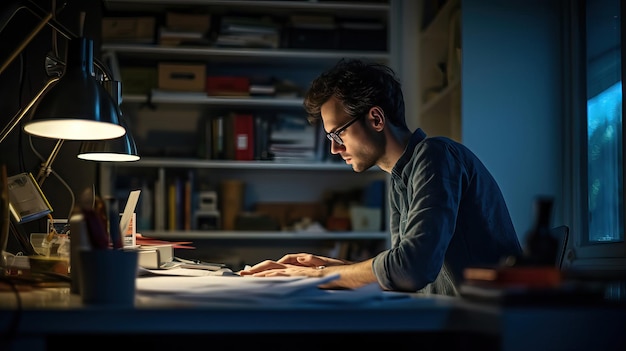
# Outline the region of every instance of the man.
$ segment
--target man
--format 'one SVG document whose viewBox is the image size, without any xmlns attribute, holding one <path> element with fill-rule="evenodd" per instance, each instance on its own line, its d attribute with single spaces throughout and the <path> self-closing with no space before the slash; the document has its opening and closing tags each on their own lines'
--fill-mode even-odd
<svg viewBox="0 0 626 351">
<path fill-rule="evenodd" d="M 341 60 L 335 66 L 314 80 L 304 99 L 304 107 L 311 121 L 321 120 L 331 142 L 330 151 L 341 156 L 357 172 L 362 172 L 376 165 L 391 175 L 389 193 L 391 248 L 361 262 L 354 262 L 302 253 L 286 255 L 277 261 L 264 261 L 248 269 L 240 271 L 240 275 L 269 276 L 291 276 L 300 275 L 318 277 L 339 273 L 339 278 L 323 286 L 325 288 L 356 288 L 376 282 L 385 290 L 435 293 L 457 295 L 456 288 L 461 281 L 464 268 L 472 266 L 497 265 L 503 257 L 520 255 L 522 250 L 510 218 L 507 206 L 497 183 L 479 159 L 466 146 L 444 137 L 427 137 L 420 128 L 412 132 L 406 126 L 403 96 L 400 84 L 393 71 L 384 65 L 368 63 L 357 60 Z"/>
</svg>

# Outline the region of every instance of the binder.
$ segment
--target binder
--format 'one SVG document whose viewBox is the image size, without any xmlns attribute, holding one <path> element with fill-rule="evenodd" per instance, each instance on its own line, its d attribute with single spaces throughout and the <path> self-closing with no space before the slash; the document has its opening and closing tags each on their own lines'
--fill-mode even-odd
<svg viewBox="0 0 626 351">
<path fill-rule="evenodd" d="M 236 114 L 233 116 L 234 120 L 234 132 L 235 154 L 235 160 L 254 160 L 254 119 L 252 114 Z"/>
</svg>

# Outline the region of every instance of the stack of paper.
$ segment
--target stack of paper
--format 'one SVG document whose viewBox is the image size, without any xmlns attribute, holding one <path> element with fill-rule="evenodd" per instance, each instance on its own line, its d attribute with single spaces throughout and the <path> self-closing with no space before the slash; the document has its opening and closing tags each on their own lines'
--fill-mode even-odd
<svg viewBox="0 0 626 351">
<path fill-rule="evenodd" d="M 139 278 L 137 282 L 137 292 L 139 296 L 167 297 L 173 298 L 177 301 L 186 301 L 192 303 L 204 302 L 219 303 L 253 304 L 270 303 L 274 305 L 292 305 L 328 303 L 354 304 L 365 303 L 400 297 L 407 299 L 408 295 L 385 294 L 376 283 L 360 289 L 350 290 L 331 290 L 321 289 L 317 286 L 339 278 L 339 274 L 320 278 L 296 277 L 278 277 L 224 276 L 209 275 L 205 276 L 177 276 L 165 275 L 155 277 Z"/>
</svg>

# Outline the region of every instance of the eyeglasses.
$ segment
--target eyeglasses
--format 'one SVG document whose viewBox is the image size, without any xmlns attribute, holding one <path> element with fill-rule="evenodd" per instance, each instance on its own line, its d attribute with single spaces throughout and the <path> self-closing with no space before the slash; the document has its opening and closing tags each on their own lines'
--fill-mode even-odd
<svg viewBox="0 0 626 351">
<path fill-rule="evenodd" d="M 341 127 L 334 131 L 326 134 L 326 136 L 331 142 L 333 141 L 340 145 L 343 145 L 344 143 L 339 134 L 343 133 L 348 127 L 360 118 L 360 116 L 357 116 Z"/>
</svg>

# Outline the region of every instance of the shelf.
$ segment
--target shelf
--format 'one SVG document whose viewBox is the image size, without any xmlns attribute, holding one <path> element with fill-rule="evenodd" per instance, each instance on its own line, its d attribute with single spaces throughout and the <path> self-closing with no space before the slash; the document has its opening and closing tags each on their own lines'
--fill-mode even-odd
<svg viewBox="0 0 626 351">
<path fill-rule="evenodd" d="M 454 0 L 446 0 L 445 4 L 441 7 L 435 16 L 427 26 L 427 27 L 422 30 L 420 34 L 420 38 L 439 37 L 447 33 L 449 24 L 448 21 L 451 15 L 453 10 L 459 7 L 459 2 Z"/>
<path fill-rule="evenodd" d="M 124 95 L 122 99 L 124 103 L 177 104 L 186 105 L 190 104 L 229 107 L 260 107 L 279 108 L 302 108 L 303 98 L 259 97 L 224 97 L 208 96 L 203 93 L 162 93 L 154 93 L 150 96 L 141 94 L 132 94 Z"/>
<path fill-rule="evenodd" d="M 352 168 L 344 163 L 332 162 L 288 163 L 284 162 L 264 161 L 246 161 L 224 160 L 177 159 L 169 158 L 152 158 L 144 157 L 137 161 L 133 162 L 118 163 L 117 165 L 123 167 L 183 168 L 223 169 L 259 169 L 276 170 L 315 170 L 322 171 L 326 170 L 337 171 L 348 171 L 352 172 Z M 383 171 L 375 167 L 367 171 L 370 172 L 381 172 Z"/>
<path fill-rule="evenodd" d="M 449 84 L 446 88 L 439 92 L 433 97 L 423 104 L 421 110 L 421 114 L 424 115 L 428 114 L 439 106 L 444 105 L 449 105 L 451 97 L 452 92 L 456 89 L 460 87 L 460 80 L 455 80 Z"/>
<path fill-rule="evenodd" d="M 162 240 L 176 241 L 197 240 L 274 240 L 278 239 L 293 240 L 384 240 L 388 239 L 388 232 L 299 232 L 287 231 L 283 232 L 267 231 L 142 231 L 141 235 L 145 237 Z"/>
<path fill-rule="evenodd" d="M 243 261 L 253 262 L 267 246 L 276 249 L 298 245 L 327 251 L 330 243 L 358 242 L 359 249 L 372 250 L 371 243 L 389 245 L 388 231 L 364 232 L 250 231 L 234 231 L 230 220 L 236 211 L 253 212 L 258 204 L 267 205 L 262 210 L 271 213 L 281 225 L 273 228 L 288 228 L 284 217 L 293 222 L 302 217 L 322 221 L 330 209 L 343 210 L 344 201 L 350 200 L 351 204 L 360 201 L 359 191 L 370 191 L 369 203 L 381 204 L 382 216 L 389 210 L 383 193 L 389 175 L 376 166 L 359 174 L 339 158 L 330 156 L 331 161 L 270 161 L 260 160 L 244 161 L 218 159 L 194 158 L 196 145 L 194 140 L 207 140 L 230 133 L 228 143 L 236 141 L 233 130 L 222 129 L 220 134 L 212 133 L 218 125 L 206 121 L 216 116 L 241 111 L 263 118 L 274 115 L 304 116 L 302 90 L 321 72 L 341 59 L 359 59 L 386 64 L 394 61 L 393 40 L 396 24 L 391 20 L 399 9 L 399 2 L 394 0 L 335 1 L 317 0 L 252 1 L 236 0 L 104 0 L 105 15 L 119 16 L 140 14 L 161 19 L 166 12 L 208 13 L 217 20 L 223 15 L 235 13 L 276 17 L 277 23 L 286 24 L 289 16 L 299 14 L 332 16 L 337 22 L 355 20 L 373 20 L 387 25 L 386 46 L 378 45 L 373 52 L 369 32 L 360 32 L 355 39 L 368 44 L 363 50 L 216 47 L 209 45 L 169 46 L 150 43 L 106 42 L 100 47 L 102 56 L 107 58 L 113 74 L 121 77 L 123 68 L 143 66 L 152 70 L 161 62 L 206 64 L 206 76 L 270 76 L 295 87 L 294 94 L 271 96 L 209 96 L 204 91 L 186 92 L 159 90 L 157 82 L 122 96 L 123 113 L 131 120 L 139 151 L 151 155 L 134 162 L 101 164 L 100 168 L 101 192 L 108 195 L 125 194 L 133 184 L 142 184 L 152 200 L 139 210 L 147 211 L 145 222 L 140 234 L 152 238 L 173 241 L 210 241 L 197 246 L 205 255 L 222 254 L 224 247 L 236 251 Z M 220 217 L 207 219 L 212 225 L 189 225 L 189 213 L 192 221 L 205 220 L 192 212 L 203 209 L 190 194 L 197 190 L 210 191 L 217 195 L 213 210 L 219 211 Z M 229 180 L 238 181 L 245 186 L 242 199 L 236 196 L 237 206 L 224 206 L 234 194 L 222 185 Z M 169 146 L 173 151 L 167 153 L 189 157 L 162 157 Z M 185 230 L 181 228 L 221 228 L 225 230 Z M 181 180 L 192 186 L 192 192 L 181 188 Z M 343 250 L 337 254 L 348 256 L 357 252 Z M 184 206 L 185 226 L 176 217 L 183 213 Z M 240 125 L 237 137 L 244 135 Z M 323 205 L 324 209 L 318 210 L 316 204 Z M 327 41 L 325 35 L 317 41 Z M 268 146 L 253 144 L 255 148 Z M 253 128 L 262 128 L 258 122 Z M 218 220 L 228 224 L 211 222 Z"/>
<path fill-rule="evenodd" d="M 462 141 L 461 90 L 461 47 L 460 38 L 461 0 L 446 0 L 431 20 L 419 34 L 418 40 L 420 65 L 418 75 L 418 89 L 421 100 L 418 108 L 419 112 L 418 124 L 429 136 L 446 136 L 458 141 Z M 446 82 L 445 87 L 439 88 Z"/>
<path fill-rule="evenodd" d="M 319 50 L 284 49 L 227 48 L 184 46 L 186 47 L 174 47 L 144 44 L 122 44 L 104 43 L 101 48 L 103 52 L 111 52 L 123 57 L 166 60 L 170 59 L 185 60 L 191 61 L 201 59 L 211 62 L 243 62 L 256 61 L 260 59 L 271 59 L 272 64 L 286 64 L 300 66 L 304 64 L 318 65 L 324 62 L 333 63 L 341 58 L 358 58 L 380 62 L 387 62 L 391 59 L 389 52 L 361 51 L 341 51 Z"/>
<path fill-rule="evenodd" d="M 378 14 L 384 19 L 390 10 L 390 4 L 377 1 L 260 1 L 250 0 L 246 1 L 242 0 L 105 0 L 104 3 L 108 10 L 123 11 L 134 11 L 145 10 L 147 6 L 151 11 L 162 11 L 173 7 L 174 6 L 180 7 L 199 6 L 209 7 L 217 11 L 223 11 L 232 8 L 243 9 L 247 11 L 254 9 L 265 11 L 271 10 L 275 13 L 285 14 L 289 14 L 295 11 L 309 12 L 312 11 L 343 11 L 342 14 L 346 14 L 355 13 L 360 15 L 365 13 L 374 14 Z"/>
</svg>

